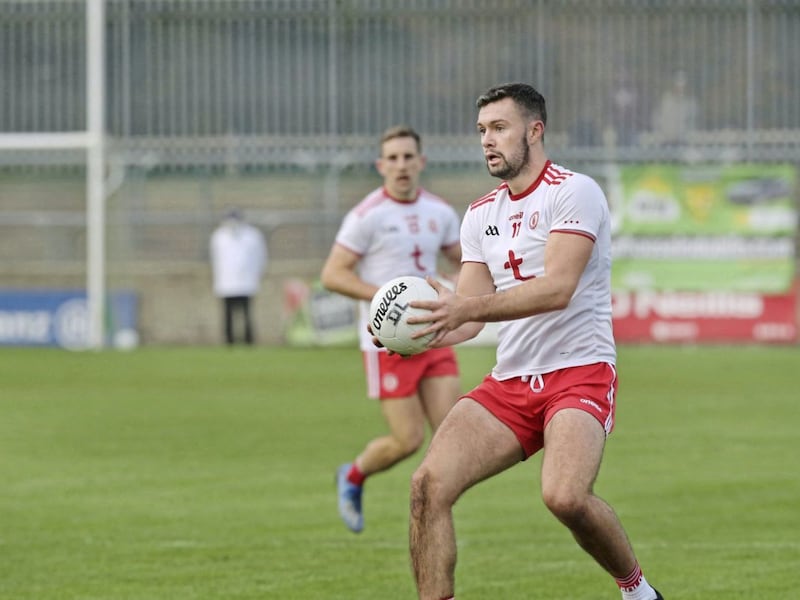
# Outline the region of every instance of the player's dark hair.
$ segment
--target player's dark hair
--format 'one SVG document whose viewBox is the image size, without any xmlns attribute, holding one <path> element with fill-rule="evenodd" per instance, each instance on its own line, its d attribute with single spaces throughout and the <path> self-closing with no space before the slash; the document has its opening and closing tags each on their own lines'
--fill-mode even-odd
<svg viewBox="0 0 800 600">
<path fill-rule="evenodd" d="M 543 96 L 535 89 L 530 85 L 523 83 L 505 83 L 491 88 L 477 98 L 476 105 L 479 110 L 489 104 L 496 102 L 505 98 L 511 98 L 527 117 L 540 120 L 546 125 L 547 119 L 545 100 Z"/>
<path fill-rule="evenodd" d="M 382 150 L 384 143 L 392 139 L 398 138 L 409 137 L 414 139 L 416 143 L 419 152 L 422 153 L 422 144 L 420 135 L 410 126 L 401 124 L 393 126 L 385 130 L 380 139 L 379 148 L 379 154 L 382 154 Z"/>
</svg>

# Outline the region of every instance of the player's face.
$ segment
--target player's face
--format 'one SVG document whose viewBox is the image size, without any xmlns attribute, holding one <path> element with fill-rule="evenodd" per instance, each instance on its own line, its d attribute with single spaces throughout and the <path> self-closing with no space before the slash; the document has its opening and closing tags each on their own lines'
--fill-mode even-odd
<svg viewBox="0 0 800 600">
<path fill-rule="evenodd" d="M 530 159 L 530 149 L 527 125 L 512 99 L 506 98 L 487 105 L 480 109 L 478 117 L 477 128 L 479 132 L 488 170 L 491 175 L 507 181 L 515 179 L 528 167 Z"/>
<path fill-rule="evenodd" d="M 421 174 L 425 164 L 425 158 L 421 155 L 415 139 L 411 137 L 399 137 L 388 140 L 383 144 L 381 155 L 376 164 L 378 170 L 384 179 L 384 185 L 391 196 L 396 199 L 409 200 L 416 198 Z"/>
</svg>

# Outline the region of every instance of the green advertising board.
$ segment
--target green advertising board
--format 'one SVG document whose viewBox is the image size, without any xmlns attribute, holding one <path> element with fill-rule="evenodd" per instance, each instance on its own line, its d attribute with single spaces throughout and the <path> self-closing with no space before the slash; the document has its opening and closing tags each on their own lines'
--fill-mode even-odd
<svg viewBox="0 0 800 600">
<path fill-rule="evenodd" d="M 791 165 L 716 165 L 712 166 L 642 165 L 621 167 L 610 194 L 614 227 L 614 266 L 612 284 L 616 290 L 654 289 L 663 290 L 784 292 L 790 288 L 794 275 L 794 242 L 797 226 L 797 212 L 795 197 L 796 171 Z"/>
</svg>

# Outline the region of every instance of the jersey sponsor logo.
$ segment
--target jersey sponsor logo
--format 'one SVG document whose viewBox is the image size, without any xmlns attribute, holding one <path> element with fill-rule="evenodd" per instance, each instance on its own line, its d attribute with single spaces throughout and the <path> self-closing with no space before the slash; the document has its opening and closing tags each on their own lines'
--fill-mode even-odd
<svg viewBox="0 0 800 600">
<path fill-rule="evenodd" d="M 509 260 L 504 263 L 504 269 L 511 269 L 511 270 L 515 279 L 521 281 L 526 281 L 535 278 L 535 275 L 527 276 L 522 275 L 519 266 L 523 263 L 523 259 L 516 256 L 513 250 L 508 250 L 508 256 Z"/>
<path fill-rule="evenodd" d="M 485 235 L 490 236 L 499 236 L 499 230 L 497 226 L 493 225 L 488 225 L 485 231 Z"/>
<path fill-rule="evenodd" d="M 418 270 L 422 272 L 426 272 L 427 270 L 420 260 L 423 255 L 423 253 L 418 244 L 415 243 L 414 250 L 411 254 L 414 260 L 415 266 Z"/>
<path fill-rule="evenodd" d="M 529 228 L 532 230 L 536 229 L 537 225 L 538 225 L 539 219 L 540 216 L 539 211 L 535 211 L 531 216 L 529 220 Z"/>
<path fill-rule="evenodd" d="M 415 214 L 411 215 L 407 215 L 405 218 L 407 225 L 409 233 L 414 234 L 418 234 L 420 230 L 419 218 L 418 215 Z"/>
</svg>

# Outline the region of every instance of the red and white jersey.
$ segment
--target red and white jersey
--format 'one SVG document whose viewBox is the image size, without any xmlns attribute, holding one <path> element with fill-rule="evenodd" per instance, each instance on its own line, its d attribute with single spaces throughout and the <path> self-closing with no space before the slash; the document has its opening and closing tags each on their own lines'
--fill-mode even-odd
<svg viewBox="0 0 800 600">
<path fill-rule="evenodd" d="M 544 275 L 545 246 L 551 232 L 563 232 L 584 236 L 594 241 L 592 254 L 570 303 L 565 309 L 501 323 L 498 332 L 497 362 L 492 375 L 499 380 L 520 376 L 542 374 L 563 368 L 601 362 L 615 363 L 616 353 L 611 320 L 611 249 L 610 216 L 606 198 L 598 184 L 588 176 L 573 172 L 548 161 L 539 178 L 521 194 L 513 196 L 505 183 L 470 205 L 461 226 L 462 262 L 481 262 L 488 266 L 498 291 L 506 290 L 529 279 Z"/>
<path fill-rule="evenodd" d="M 336 236 L 336 243 L 361 256 L 356 270 L 360 278 L 369 283 L 379 286 L 400 275 L 436 276 L 440 250 L 459 243 L 460 218 L 455 210 L 443 199 L 422 189 L 414 201 L 399 201 L 390 197 L 384 188 L 378 188 L 369 194 L 347 214 Z M 367 330 L 369 302 L 361 300 L 359 331 L 362 351 L 376 349 Z"/>
</svg>

